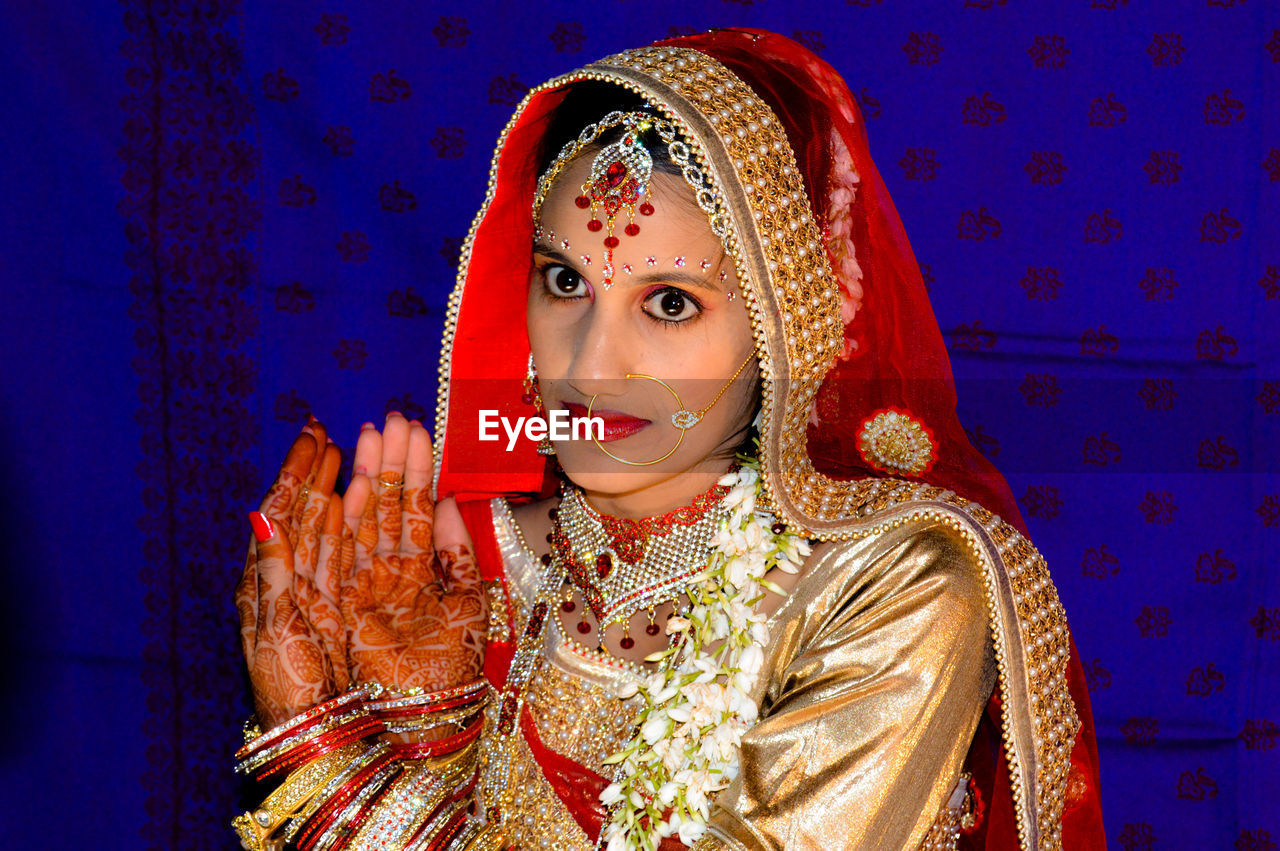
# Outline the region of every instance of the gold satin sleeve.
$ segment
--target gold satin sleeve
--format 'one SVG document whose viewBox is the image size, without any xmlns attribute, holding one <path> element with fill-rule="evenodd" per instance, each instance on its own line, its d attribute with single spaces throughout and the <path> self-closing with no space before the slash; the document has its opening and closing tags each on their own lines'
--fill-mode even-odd
<svg viewBox="0 0 1280 851">
<path fill-rule="evenodd" d="M 742 740 L 741 776 L 716 799 L 708 832 L 696 849 L 915 849 L 921 845 L 956 784 L 974 731 L 994 686 L 996 672 L 980 561 L 957 531 L 933 520 L 910 520 L 879 534 L 816 551 L 792 595 L 773 617 L 761 697 L 761 720 Z"/>
</svg>

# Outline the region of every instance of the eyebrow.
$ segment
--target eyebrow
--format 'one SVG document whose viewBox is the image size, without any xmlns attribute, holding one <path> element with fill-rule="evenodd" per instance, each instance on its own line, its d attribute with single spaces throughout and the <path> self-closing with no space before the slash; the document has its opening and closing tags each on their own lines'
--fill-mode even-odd
<svg viewBox="0 0 1280 851">
<path fill-rule="evenodd" d="M 668 283 L 675 283 L 686 284 L 712 292 L 718 292 L 719 288 L 707 278 L 696 276 L 687 272 L 679 271 L 662 271 L 634 277 L 631 282 L 637 284 Z M 579 265 L 572 259 L 560 251 L 540 242 L 533 246 L 535 253 L 557 260 L 572 268 L 579 269 Z M 620 282 L 620 278 L 615 273 L 614 282 Z"/>
</svg>

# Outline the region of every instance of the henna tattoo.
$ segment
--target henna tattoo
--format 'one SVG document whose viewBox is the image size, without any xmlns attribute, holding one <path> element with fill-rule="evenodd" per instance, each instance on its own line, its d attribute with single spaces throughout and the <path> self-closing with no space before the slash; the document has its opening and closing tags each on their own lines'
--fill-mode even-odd
<svg viewBox="0 0 1280 851">
<path fill-rule="evenodd" d="M 453 581 L 448 588 L 437 580 L 428 554 L 374 555 L 368 568 L 358 568 L 349 593 L 343 597 L 342 614 L 349 627 L 349 649 L 353 678 L 358 681 L 374 680 L 403 687 L 446 688 L 479 675 L 487 627 L 487 604 L 480 587 L 478 572 L 468 549 L 461 547 L 446 554 Z"/>
<path fill-rule="evenodd" d="M 385 551 L 395 551 L 399 546 L 402 528 L 401 497 L 401 489 L 381 486 L 381 491 L 377 497 L 378 530 L 382 547 Z"/>
<path fill-rule="evenodd" d="M 295 553 L 295 567 L 309 571 L 314 569 L 318 552 L 318 542 L 329 500 L 327 494 L 311 491 L 294 523 L 292 538 L 297 541 Z"/>
<path fill-rule="evenodd" d="M 359 549 L 367 553 L 372 553 L 378 545 L 377 503 L 373 498 L 366 501 L 356 536 L 356 542 Z"/>
<path fill-rule="evenodd" d="M 429 551 L 432 546 L 433 520 L 415 517 L 408 518 L 409 538 L 413 545 L 420 550 Z"/>
<path fill-rule="evenodd" d="M 261 511 L 274 521 L 282 524 L 292 517 L 292 509 L 294 502 L 302 487 L 303 481 L 299 476 L 286 469 L 281 469 L 276 481 L 268 492 L 262 504 Z"/>
<path fill-rule="evenodd" d="M 241 578 L 236 588 L 234 598 L 240 622 L 240 629 L 243 652 L 247 663 L 252 663 L 253 651 L 256 644 L 256 633 L 258 597 L 256 546 L 251 543 Z"/>
</svg>

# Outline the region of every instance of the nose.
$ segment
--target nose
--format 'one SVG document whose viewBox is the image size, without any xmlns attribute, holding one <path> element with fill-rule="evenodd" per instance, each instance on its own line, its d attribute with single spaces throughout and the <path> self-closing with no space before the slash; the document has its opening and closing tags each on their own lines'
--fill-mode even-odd
<svg viewBox="0 0 1280 851">
<path fill-rule="evenodd" d="M 636 350 L 635 341 L 630 339 L 626 311 L 621 299 L 597 298 L 573 331 L 574 339 L 565 342 L 572 344 L 573 356 L 569 366 L 568 380 L 570 385 L 586 399 L 598 394 L 601 400 L 621 395 L 624 391 L 626 373 L 632 370 L 631 356 Z"/>
</svg>

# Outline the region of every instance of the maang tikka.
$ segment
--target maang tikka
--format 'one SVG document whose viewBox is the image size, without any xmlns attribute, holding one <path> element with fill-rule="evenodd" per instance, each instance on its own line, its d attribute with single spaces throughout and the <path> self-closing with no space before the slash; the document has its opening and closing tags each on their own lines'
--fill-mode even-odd
<svg viewBox="0 0 1280 851">
<path fill-rule="evenodd" d="M 604 259 L 601 284 L 606 290 L 612 286 L 614 274 L 613 251 L 620 244 L 615 229 L 620 214 L 625 213 L 627 222 L 622 231 L 628 236 L 638 236 L 641 227 L 635 221 L 637 212 L 642 216 L 652 215 L 655 207 L 648 201 L 639 200 L 648 193 L 654 160 L 640 138 L 644 132 L 654 128 L 668 144 L 675 140 L 674 125 L 650 113 L 615 111 L 585 128 L 576 139 L 564 147 L 548 169 L 539 179 L 534 205 L 535 220 L 540 216 L 541 207 L 555 179 L 567 164 L 604 132 L 620 125 L 625 129 L 621 138 L 603 148 L 593 159 L 589 178 L 581 185 L 581 193 L 574 199 L 577 206 L 592 213 L 587 226 L 592 233 L 604 232 Z M 604 221 L 599 217 L 603 209 Z"/>
<path fill-rule="evenodd" d="M 605 254 L 602 285 L 607 288 L 612 285 L 614 272 L 613 251 L 620 243 L 614 228 L 619 212 L 625 211 L 628 218 L 623 232 L 628 236 L 637 236 L 641 229 L 635 221 L 639 196 L 647 194 L 653 168 L 653 159 L 639 138 L 640 134 L 651 126 L 653 118 L 644 114 L 629 113 L 623 116 L 624 134 L 619 140 L 603 148 L 593 161 L 589 180 L 582 185 L 582 193 L 574 199 L 576 204 L 581 209 L 590 209 L 592 217 L 587 226 L 592 233 L 604 230 Z M 639 214 L 647 216 L 654 214 L 653 205 L 646 200 L 638 206 Z M 605 223 L 597 217 L 600 207 L 604 209 Z"/>
<path fill-rule="evenodd" d="M 653 171 L 653 159 L 641 140 L 642 133 L 653 130 L 666 149 L 671 162 L 694 193 L 694 200 L 708 217 L 712 233 L 723 241 L 728 239 L 731 228 L 731 216 L 710 172 L 699 162 L 692 145 L 686 139 L 692 138 L 687 128 L 677 120 L 653 113 L 613 111 L 583 129 L 575 139 L 566 144 L 538 180 L 533 206 L 535 240 L 541 236 L 541 212 L 544 202 L 561 171 L 607 130 L 621 125 L 626 129 L 619 140 L 604 147 L 593 159 L 591 172 L 575 201 L 580 208 L 592 210 L 588 227 L 594 232 L 605 231 L 605 259 L 601 284 L 606 290 L 613 285 L 613 249 L 620 244 L 614 231 L 618 213 L 625 211 L 628 219 L 623 232 L 631 237 L 640 233 L 634 214 L 653 215 L 654 207 L 647 201 L 636 204 L 648 191 Z M 604 209 L 604 222 L 597 217 L 600 209 Z"/>
</svg>

